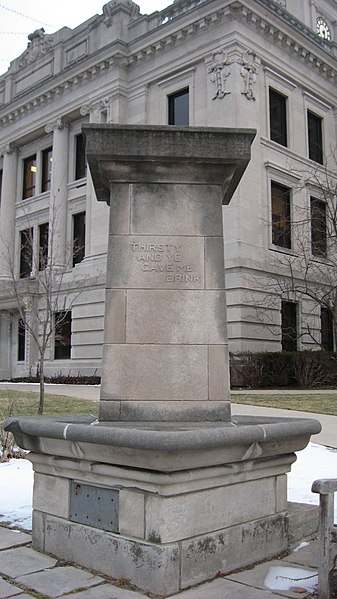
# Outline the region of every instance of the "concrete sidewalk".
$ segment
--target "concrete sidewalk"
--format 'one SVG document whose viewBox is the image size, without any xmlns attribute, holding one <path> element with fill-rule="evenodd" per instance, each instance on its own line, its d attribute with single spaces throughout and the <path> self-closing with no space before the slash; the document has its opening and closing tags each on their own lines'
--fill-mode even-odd
<svg viewBox="0 0 337 599">
<path fill-rule="evenodd" d="M 115 582 L 102 575 L 86 570 L 74 564 L 63 563 L 48 555 L 40 553 L 32 549 L 30 535 L 0 526 L 0 598 L 28 599 L 34 597 L 52 598 L 97 599 L 147 599 L 149 595 L 126 587 L 126 581 Z M 171 596 L 171 599 L 259 599 L 313 597 L 312 592 L 303 590 L 307 582 L 314 586 L 318 553 L 317 541 L 312 541 L 280 560 L 275 560 L 261 564 L 251 569 L 228 575 Z M 265 584 L 267 575 L 271 581 L 276 580 L 277 585 L 283 583 L 289 590 L 272 590 L 273 582 Z"/>
</svg>

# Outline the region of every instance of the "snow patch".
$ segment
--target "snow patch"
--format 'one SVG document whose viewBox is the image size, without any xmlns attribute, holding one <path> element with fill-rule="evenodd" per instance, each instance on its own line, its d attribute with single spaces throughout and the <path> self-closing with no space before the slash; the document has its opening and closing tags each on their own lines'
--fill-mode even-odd
<svg viewBox="0 0 337 599">
<path fill-rule="evenodd" d="M 300 588 L 313 592 L 318 583 L 318 577 L 317 573 L 305 569 L 279 566 L 271 566 L 269 570 L 264 582 L 264 584 L 269 590 L 289 591 L 295 588 Z"/>
</svg>

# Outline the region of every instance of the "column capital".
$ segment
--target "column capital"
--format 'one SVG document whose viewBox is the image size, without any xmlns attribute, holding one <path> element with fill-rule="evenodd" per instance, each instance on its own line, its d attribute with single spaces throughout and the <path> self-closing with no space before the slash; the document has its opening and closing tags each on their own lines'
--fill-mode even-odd
<svg viewBox="0 0 337 599">
<path fill-rule="evenodd" d="M 69 128 L 70 124 L 64 117 L 59 117 L 51 121 L 45 125 L 45 131 L 46 133 L 50 133 L 55 130 L 57 129 L 61 130 L 67 128 Z"/>
<path fill-rule="evenodd" d="M 18 148 L 15 144 L 11 143 L 8 143 L 3 146 L 0 147 L 0 155 L 4 156 L 6 154 L 11 154 L 18 153 Z"/>
</svg>

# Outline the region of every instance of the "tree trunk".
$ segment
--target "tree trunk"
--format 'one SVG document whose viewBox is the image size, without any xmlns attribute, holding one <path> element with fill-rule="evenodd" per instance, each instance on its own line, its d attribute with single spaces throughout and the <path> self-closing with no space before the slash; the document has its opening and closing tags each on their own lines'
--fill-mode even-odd
<svg viewBox="0 0 337 599">
<path fill-rule="evenodd" d="M 41 357 L 39 361 L 39 381 L 40 389 L 39 400 L 38 415 L 42 415 L 44 410 L 45 391 L 44 374 L 44 361 L 42 357 Z"/>
</svg>

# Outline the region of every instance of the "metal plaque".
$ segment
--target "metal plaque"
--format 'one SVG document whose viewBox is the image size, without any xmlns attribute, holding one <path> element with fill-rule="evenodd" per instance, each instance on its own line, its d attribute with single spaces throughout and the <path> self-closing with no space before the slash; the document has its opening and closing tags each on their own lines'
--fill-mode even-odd
<svg viewBox="0 0 337 599">
<path fill-rule="evenodd" d="M 70 521 L 98 528 L 112 532 L 119 532 L 118 515 L 119 517 L 119 491 L 114 489 L 105 488 L 92 486 L 74 481 L 71 481 L 70 502 Z"/>
</svg>

